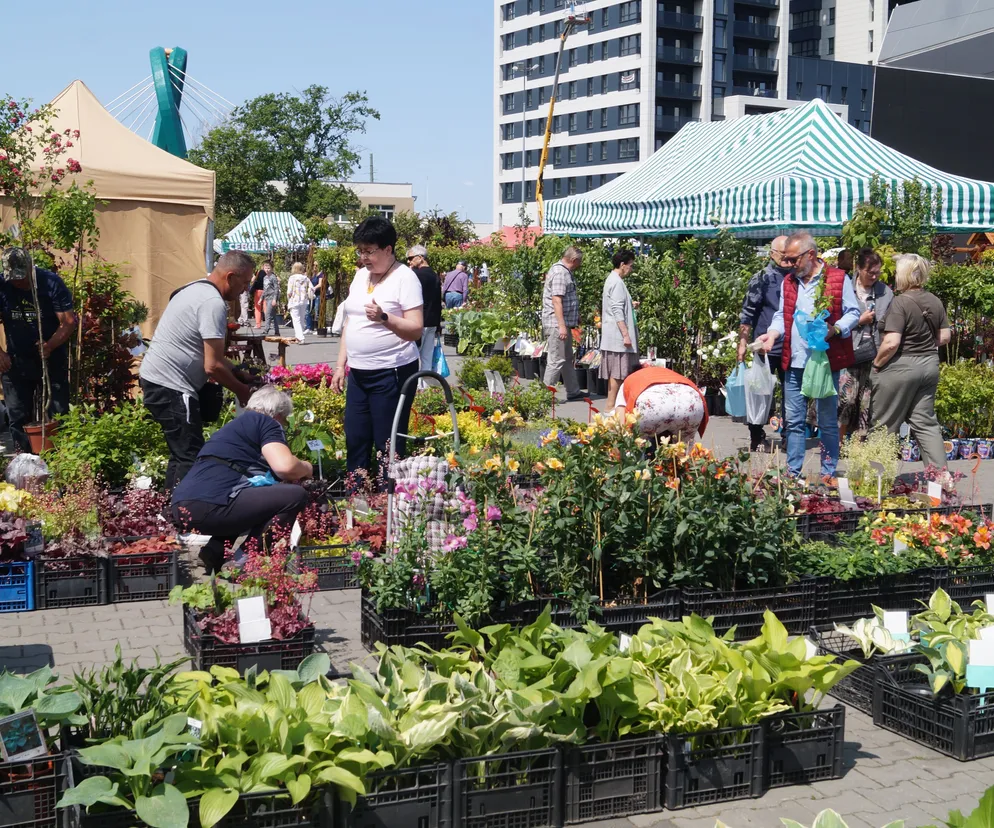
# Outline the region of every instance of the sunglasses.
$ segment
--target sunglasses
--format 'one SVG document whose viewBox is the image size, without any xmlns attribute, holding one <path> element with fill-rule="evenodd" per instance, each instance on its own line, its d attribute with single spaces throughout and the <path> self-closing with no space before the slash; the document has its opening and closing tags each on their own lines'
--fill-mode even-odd
<svg viewBox="0 0 994 828">
<path fill-rule="evenodd" d="M 781 264 L 786 265 L 793 265 L 799 262 L 805 256 L 813 252 L 812 250 L 808 250 L 794 257 L 784 256 L 781 259 Z"/>
</svg>

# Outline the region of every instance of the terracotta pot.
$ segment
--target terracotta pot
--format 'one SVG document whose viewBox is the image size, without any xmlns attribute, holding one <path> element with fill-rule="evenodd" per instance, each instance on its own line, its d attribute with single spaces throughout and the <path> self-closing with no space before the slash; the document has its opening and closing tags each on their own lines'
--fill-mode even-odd
<svg viewBox="0 0 994 828">
<path fill-rule="evenodd" d="M 24 425 L 24 430 L 30 442 L 32 453 L 36 455 L 53 448 L 52 436 L 57 432 L 57 423 L 47 423 L 44 428 L 45 432 L 44 444 L 42 440 L 42 425 L 38 423 Z"/>
</svg>

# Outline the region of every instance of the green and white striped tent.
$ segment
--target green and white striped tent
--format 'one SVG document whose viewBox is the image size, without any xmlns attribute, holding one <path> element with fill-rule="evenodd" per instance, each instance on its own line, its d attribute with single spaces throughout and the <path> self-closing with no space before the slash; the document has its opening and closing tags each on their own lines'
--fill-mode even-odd
<svg viewBox="0 0 994 828">
<path fill-rule="evenodd" d="M 837 234 L 858 203 L 867 199 L 870 179 L 875 172 L 895 188 L 915 177 L 941 193 L 942 209 L 935 226 L 942 232 L 988 231 L 994 228 L 994 184 L 948 175 L 885 146 L 852 127 L 817 99 L 797 108 L 728 121 L 688 124 L 639 167 L 590 193 L 548 201 L 545 232 L 581 236 L 629 236 L 679 234 L 711 234 L 721 228 L 756 236 L 767 236 L 795 228 Z"/>
<path fill-rule="evenodd" d="M 223 251 L 238 250 L 250 253 L 266 253 L 278 249 L 298 249 L 306 247 L 305 241 L 306 231 L 304 225 L 289 212 L 264 212 L 258 211 L 250 214 L 228 233 L 221 245 Z M 334 247 L 337 243 L 330 241 L 318 245 L 324 247 Z"/>
</svg>

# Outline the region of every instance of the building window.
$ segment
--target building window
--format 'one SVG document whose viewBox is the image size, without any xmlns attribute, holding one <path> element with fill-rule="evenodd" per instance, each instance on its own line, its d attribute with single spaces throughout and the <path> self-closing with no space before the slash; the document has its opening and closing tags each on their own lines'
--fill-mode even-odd
<svg viewBox="0 0 994 828">
<path fill-rule="evenodd" d="M 871 29 L 868 33 L 868 50 L 872 53 L 874 49 L 874 33 Z"/>
<path fill-rule="evenodd" d="M 713 89 L 713 98 L 723 98 L 725 95 L 725 88 L 721 86 L 714 86 Z"/>
<path fill-rule="evenodd" d="M 835 37 L 828 37 L 827 54 L 830 55 L 834 55 L 835 45 Z"/>
<path fill-rule="evenodd" d="M 603 41 L 601 44 L 601 61 L 608 60 L 610 56 L 610 49 L 609 45 L 610 41 Z"/>
<path fill-rule="evenodd" d="M 572 133 L 577 130 L 577 126 L 576 113 L 571 113 L 569 116 L 569 132 Z"/>
<path fill-rule="evenodd" d="M 837 8 L 833 7 L 828 10 L 828 25 L 835 25 L 836 17 L 836 9 Z"/>
<path fill-rule="evenodd" d="M 587 97 L 592 97 L 594 93 L 594 85 L 593 78 L 588 78 L 586 82 L 586 93 Z"/>
<path fill-rule="evenodd" d="M 811 40 L 795 41 L 792 45 L 792 54 L 795 56 L 810 57 L 819 57 L 819 42 L 816 38 Z"/>
<path fill-rule="evenodd" d="M 553 133 L 559 133 L 561 130 L 561 120 L 560 116 L 556 115 L 553 119 Z"/>
<path fill-rule="evenodd" d="M 609 8 L 603 8 L 601 14 L 601 28 L 604 29 L 608 28 L 609 24 Z"/>
<path fill-rule="evenodd" d="M 586 62 L 590 63 L 594 62 L 594 46 L 591 44 L 587 46 L 587 55 Z"/>
<path fill-rule="evenodd" d="M 638 154 L 638 148 L 639 138 L 629 138 L 618 140 L 618 154 L 619 160 L 629 160 L 637 158 Z"/>
<path fill-rule="evenodd" d="M 608 111 L 605 107 L 605 109 L 601 109 L 601 121 L 600 123 L 601 129 L 606 129 L 608 126 Z"/>
<path fill-rule="evenodd" d="M 630 126 L 637 125 L 639 120 L 639 108 L 637 104 L 623 105 L 618 107 L 618 126 Z"/>
<path fill-rule="evenodd" d="M 512 112 L 514 111 L 514 94 L 509 94 L 504 96 L 504 109 L 505 113 Z"/>
<path fill-rule="evenodd" d="M 526 123 L 526 137 L 532 137 L 533 133 L 533 121 L 529 119 Z"/>
<path fill-rule="evenodd" d="M 602 75 L 600 81 L 600 94 L 607 94 L 609 84 L 607 75 Z"/>
<path fill-rule="evenodd" d="M 554 27 L 554 36 L 558 38 L 562 32 L 562 21 L 556 21 Z"/>
<path fill-rule="evenodd" d="M 792 14 L 792 28 L 800 28 L 813 26 L 817 26 L 819 22 L 819 10 L 809 10 L 807 11 Z"/>
<path fill-rule="evenodd" d="M 568 95 L 571 100 L 577 97 L 576 85 L 576 81 L 570 81 L 568 88 Z"/>
<path fill-rule="evenodd" d="M 533 13 L 534 9 L 534 0 L 527 0 L 527 13 L 529 14 Z"/>
<path fill-rule="evenodd" d="M 575 145 L 573 145 L 568 148 L 568 163 L 571 165 L 575 165 L 577 161 L 577 149 Z"/>
<path fill-rule="evenodd" d="M 637 69 L 632 71 L 619 73 L 619 90 L 623 90 L 638 89 L 639 72 Z"/>
<path fill-rule="evenodd" d="M 586 114 L 586 129 L 589 131 L 593 130 L 593 123 L 594 125 L 593 116 L 593 111 L 588 110 Z"/>
<path fill-rule="evenodd" d="M 505 4 L 503 8 L 504 21 L 509 21 L 515 19 L 515 2 L 511 2 Z"/>
<path fill-rule="evenodd" d="M 533 90 L 527 90 L 526 103 L 527 108 L 530 109 L 534 107 L 533 98 Z"/>
<path fill-rule="evenodd" d="M 862 88 L 861 93 L 861 111 L 866 111 L 867 107 L 866 105 L 867 101 L 867 90 Z"/>
<path fill-rule="evenodd" d="M 715 0 L 715 13 L 721 15 L 728 15 L 728 9 L 727 0 Z"/>
<path fill-rule="evenodd" d="M 553 158 L 553 164 L 557 167 L 561 165 L 561 148 L 558 147 L 554 149 Z"/>
<path fill-rule="evenodd" d="M 874 0 L 869 0 L 869 21 L 872 22 L 874 21 Z"/>
<path fill-rule="evenodd" d="M 510 202 L 514 200 L 514 187 L 513 183 L 507 182 L 502 185 L 503 189 L 503 200 L 506 202 Z"/>
<path fill-rule="evenodd" d="M 570 177 L 567 181 L 567 194 L 572 195 L 576 194 L 576 177 Z"/>
<path fill-rule="evenodd" d="M 529 28 L 527 31 L 527 45 L 532 45 L 534 40 L 533 29 Z"/>
<path fill-rule="evenodd" d="M 620 38 L 620 56 L 625 56 L 640 54 L 640 35 L 630 35 L 625 37 Z"/>
<path fill-rule="evenodd" d="M 603 141 L 600 144 L 600 160 L 605 163 L 608 159 L 608 155 L 607 142 Z"/>
<path fill-rule="evenodd" d="M 797 99 L 803 99 L 802 90 L 802 82 L 795 82 L 795 94 Z"/>
<path fill-rule="evenodd" d="M 714 80 L 718 82 L 726 82 L 725 56 L 721 54 L 714 54 Z"/>
<path fill-rule="evenodd" d="M 825 101 L 831 100 L 831 86 L 824 84 L 816 84 L 816 96 Z"/>
<path fill-rule="evenodd" d="M 546 89 L 547 88 L 543 87 L 539 89 L 539 106 L 543 105 L 546 101 Z"/>
<path fill-rule="evenodd" d="M 535 182 L 531 181 L 526 181 L 526 200 L 531 201 L 535 200 Z"/>
<path fill-rule="evenodd" d="M 577 66 L 579 61 L 576 48 L 569 50 L 569 59 L 568 63 L 569 67 L 573 67 Z"/>
<path fill-rule="evenodd" d="M 587 163 L 593 163 L 594 159 L 594 153 L 593 144 L 587 144 L 586 157 Z"/>
<path fill-rule="evenodd" d="M 593 188 L 593 177 L 588 175 L 585 179 L 585 192 L 590 192 Z"/>
<path fill-rule="evenodd" d="M 546 70 L 545 63 L 545 55 L 539 57 L 539 74 L 544 75 Z"/>
<path fill-rule="evenodd" d="M 546 37 L 546 28 L 544 23 L 538 27 L 539 37 L 539 42 L 541 43 L 545 41 Z"/>
<path fill-rule="evenodd" d="M 847 95 L 848 89 L 846 86 L 842 86 L 840 92 L 840 104 L 847 104 Z"/>
<path fill-rule="evenodd" d="M 630 23 L 639 22 L 640 16 L 640 4 L 639 0 L 631 0 L 620 5 L 620 24 L 624 25 Z"/>
<path fill-rule="evenodd" d="M 723 49 L 727 47 L 726 30 L 727 22 L 724 20 L 716 19 L 714 25 L 715 48 Z"/>
<path fill-rule="evenodd" d="M 511 32 L 504 36 L 504 46 L 505 50 L 513 50 L 515 47 L 515 33 Z"/>
<path fill-rule="evenodd" d="M 560 196 L 562 193 L 562 179 L 556 178 L 553 183 L 553 192 L 555 196 Z"/>
</svg>

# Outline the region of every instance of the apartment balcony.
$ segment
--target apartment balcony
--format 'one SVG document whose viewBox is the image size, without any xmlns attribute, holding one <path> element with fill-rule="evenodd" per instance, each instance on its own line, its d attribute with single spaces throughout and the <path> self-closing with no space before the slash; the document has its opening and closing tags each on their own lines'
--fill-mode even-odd
<svg viewBox="0 0 994 828">
<path fill-rule="evenodd" d="M 657 27 L 699 32 L 703 30 L 703 17 L 695 15 L 680 13 L 667 12 L 660 10 L 657 16 Z"/>
<path fill-rule="evenodd" d="M 774 74 L 778 73 L 778 59 L 767 57 L 735 54 L 733 58 L 733 69 L 761 73 L 770 73 Z"/>
<path fill-rule="evenodd" d="M 738 95 L 754 97 L 776 98 L 778 94 L 776 89 L 765 89 L 746 87 L 732 87 L 731 95 Z"/>
<path fill-rule="evenodd" d="M 765 24 L 760 24 L 737 20 L 734 23 L 734 35 L 738 37 L 742 37 L 760 40 L 778 41 L 779 37 L 779 27 Z"/>
<path fill-rule="evenodd" d="M 663 62 L 684 65 L 701 65 L 702 61 L 702 51 L 687 48 L 669 47 L 663 47 L 657 47 L 657 59 Z"/>
<path fill-rule="evenodd" d="M 779 0 L 735 0 L 736 5 L 759 7 L 769 9 L 779 9 L 780 4 Z"/>
<path fill-rule="evenodd" d="M 671 98 L 693 100 L 701 100 L 701 86 L 697 84 L 665 81 L 656 83 L 656 94 L 657 98 Z"/>
<path fill-rule="evenodd" d="M 660 116 L 656 118 L 655 124 L 657 132 L 675 133 L 688 123 L 695 123 L 700 119 L 686 117 L 674 116 Z"/>
</svg>

